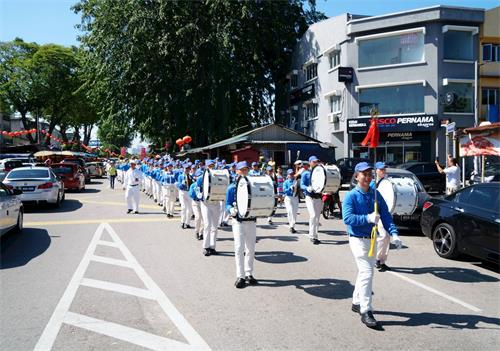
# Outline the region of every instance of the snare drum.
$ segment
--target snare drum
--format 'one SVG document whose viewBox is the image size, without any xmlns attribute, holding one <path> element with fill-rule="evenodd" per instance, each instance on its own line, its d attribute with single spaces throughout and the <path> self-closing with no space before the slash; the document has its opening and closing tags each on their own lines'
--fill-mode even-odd
<svg viewBox="0 0 500 351">
<path fill-rule="evenodd" d="M 236 185 L 236 201 L 239 218 L 264 217 L 268 217 L 273 215 L 276 205 L 275 188 L 272 180 L 269 176 L 266 175 L 262 176 L 258 176 L 240 177 Z"/>
<path fill-rule="evenodd" d="M 214 170 L 206 169 L 203 175 L 203 201 L 214 202 L 225 201 L 226 193 L 227 189 L 229 185 L 229 179 L 230 179 L 228 170 Z"/>
<path fill-rule="evenodd" d="M 410 215 L 414 213 L 418 203 L 418 194 L 417 187 L 413 179 L 406 177 L 401 178 L 383 178 L 378 184 L 377 189 L 384 199 L 388 207 L 388 209 L 391 214 L 404 215 Z"/>
<path fill-rule="evenodd" d="M 329 165 L 325 166 L 320 164 L 314 167 L 311 172 L 311 186 L 314 192 L 319 194 L 322 193 L 336 193 L 341 185 L 341 176 L 340 171 L 338 167 L 334 165 Z"/>
</svg>

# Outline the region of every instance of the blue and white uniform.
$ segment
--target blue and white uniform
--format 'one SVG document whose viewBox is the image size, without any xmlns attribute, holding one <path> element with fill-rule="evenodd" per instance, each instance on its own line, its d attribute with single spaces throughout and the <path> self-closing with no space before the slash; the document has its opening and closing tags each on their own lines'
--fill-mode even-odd
<svg viewBox="0 0 500 351">
<path fill-rule="evenodd" d="M 300 187 L 304 193 L 305 197 L 306 206 L 309 214 L 309 237 L 311 240 L 318 239 L 318 231 L 321 213 L 323 204 L 322 205 L 321 194 L 317 194 L 312 191 L 311 186 L 311 171 L 307 170 L 302 173 Z"/>
<path fill-rule="evenodd" d="M 163 172 L 161 180 L 162 185 L 163 205 L 165 209 L 167 216 L 172 217 L 174 213 L 174 208 L 176 199 L 175 184 L 176 183 L 175 176 L 171 169 L 171 163 L 167 164 L 168 168 L 167 170 Z"/>
<path fill-rule="evenodd" d="M 296 222 L 297 215 L 299 203 L 298 191 L 297 193 L 298 187 L 297 181 L 292 175 L 292 178 L 289 177 L 283 182 L 284 201 L 286 211 L 290 229 L 294 229 Z"/>
<path fill-rule="evenodd" d="M 177 184 L 177 188 L 179 191 L 179 200 L 181 207 L 181 221 L 182 227 L 189 226 L 193 210 L 192 209 L 192 202 L 189 196 L 189 188 L 192 183 L 192 179 L 187 169 L 189 166 L 185 164 L 185 172 L 181 174 L 178 178 Z"/>
</svg>

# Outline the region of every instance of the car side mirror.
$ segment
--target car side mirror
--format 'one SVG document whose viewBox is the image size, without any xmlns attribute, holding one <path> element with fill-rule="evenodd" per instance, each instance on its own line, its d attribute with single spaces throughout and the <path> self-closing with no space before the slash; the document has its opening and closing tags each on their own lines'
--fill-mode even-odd
<svg viewBox="0 0 500 351">
<path fill-rule="evenodd" d="M 24 192 L 22 190 L 18 189 L 12 189 L 12 194 L 15 195 L 20 195 Z"/>
</svg>

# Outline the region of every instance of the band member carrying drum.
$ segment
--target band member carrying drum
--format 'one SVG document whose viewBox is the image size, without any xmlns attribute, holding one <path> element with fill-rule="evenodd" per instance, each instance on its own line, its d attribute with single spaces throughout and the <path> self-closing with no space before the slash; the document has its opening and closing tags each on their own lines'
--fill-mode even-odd
<svg viewBox="0 0 500 351">
<path fill-rule="evenodd" d="M 311 242 L 315 245 L 322 243 L 318 238 L 318 230 L 320 218 L 321 213 L 323 204 L 321 198 L 321 193 L 314 193 L 311 184 L 311 171 L 307 170 L 302 173 L 300 187 L 304 193 L 306 197 L 305 201 L 306 205 L 309 215 L 309 237 Z M 319 164 L 320 160 L 315 156 L 311 156 L 309 159 L 309 163 L 311 168 Z"/>
<path fill-rule="evenodd" d="M 255 285 L 259 283 L 253 276 L 253 269 L 256 238 L 256 217 L 244 218 L 240 218 L 236 205 L 237 182 L 230 184 L 227 190 L 226 197 L 226 210 L 235 220 L 232 221 L 232 228 L 234 237 L 236 272 L 236 278 L 235 287 L 239 289 L 244 288 L 247 282 L 250 285 Z M 248 176 L 249 168 L 246 161 L 237 162 L 236 168 L 238 177 L 244 177 Z"/>
</svg>

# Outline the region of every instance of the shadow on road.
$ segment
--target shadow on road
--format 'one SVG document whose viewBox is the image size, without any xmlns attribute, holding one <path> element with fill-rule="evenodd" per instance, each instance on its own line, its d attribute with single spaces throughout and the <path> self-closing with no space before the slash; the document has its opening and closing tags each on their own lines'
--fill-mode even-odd
<svg viewBox="0 0 500 351">
<path fill-rule="evenodd" d="M 297 256 L 292 252 L 280 251 L 269 251 L 265 252 L 255 252 L 255 259 L 262 262 L 269 263 L 278 264 L 289 263 L 304 262 L 309 260 L 302 256 Z"/>
<path fill-rule="evenodd" d="M 478 315 L 462 315 L 439 313 L 430 313 L 426 312 L 420 313 L 411 313 L 387 311 L 376 311 L 374 315 L 382 315 L 393 316 L 401 318 L 405 318 L 405 320 L 391 321 L 381 321 L 380 323 L 384 326 L 425 326 L 434 324 L 438 325 L 436 328 L 448 327 L 452 329 L 487 329 L 500 330 L 500 319 L 498 318 L 487 317 Z M 492 325 L 496 327 L 479 327 L 477 323 L 483 323 Z"/>
<path fill-rule="evenodd" d="M 86 187 L 84 191 L 83 189 L 80 193 L 84 194 L 93 193 L 98 193 L 102 191 L 99 189 L 92 188 Z"/>
<path fill-rule="evenodd" d="M 491 282 L 496 282 L 500 281 L 498 278 L 491 276 L 483 274 L 477 271 L 472 269 L 453 267 L 426 267 L 418 268 L 396 267 L 391 267 L 393 272 L 397 272 L 411 274 L 432 274 L 437 277 L 443 279 L 458 282 L 468 283 Z"/>
<path fill-rule="evenodd" d="M 321 244 L 334 245 L 344 245 L 349 244 L 349 241 L 347 240 L 325 240 L 321 239 Z"/>
<path fill-rule="evenodd" d="M 51 243 L 51 238 L 46 229 L 32 228 L 24 228 L 21 233 L 16 234 L 14 233 L 2 237 L 1 242 L 0 269 L 7 269 L 26 265 L 29 261 L 45 252 Z"/>
<path fill-rule="evenodd" d="M 286 280 L 273 280 L 259 279 L 259 285 L 267 287 L 280 287 L 293 286 L 311 295 L 322 298 L 331 299 L 351 299 L 354 288 L 350 281 L 330 278 L 324 278 L 322 279 L 308 279 Z"/>
<path fill-rule="evenodd" d="M 39 205 L 30 204 L 26 204 L 24 208 L 26 213 L 59 213 L 76 211 L 82 207 L 82 203 L 80 201 L 72 199 L 65 199 L 61 204 L 60 208 L 54 208 L 51 204 Z"/>
<path fill-rule="evenodd" d="M 347 239 L 347 235 L 345 231 L 329 230 L 319 230 L 318 233 L 327 235 L 336 236 L 345 236 Z"/>
<path fill-rule="evenodd" d="M 259 240 L 272 239 L 287 242 L 295 242 L 299 240 L 298 237 L 294 236 L 278 236 L 280 235 L 273 236 L 269 235 L 271 236 L 257 236 L 256 241 L 257 242 L 261 241 Z"/>
</svg>

